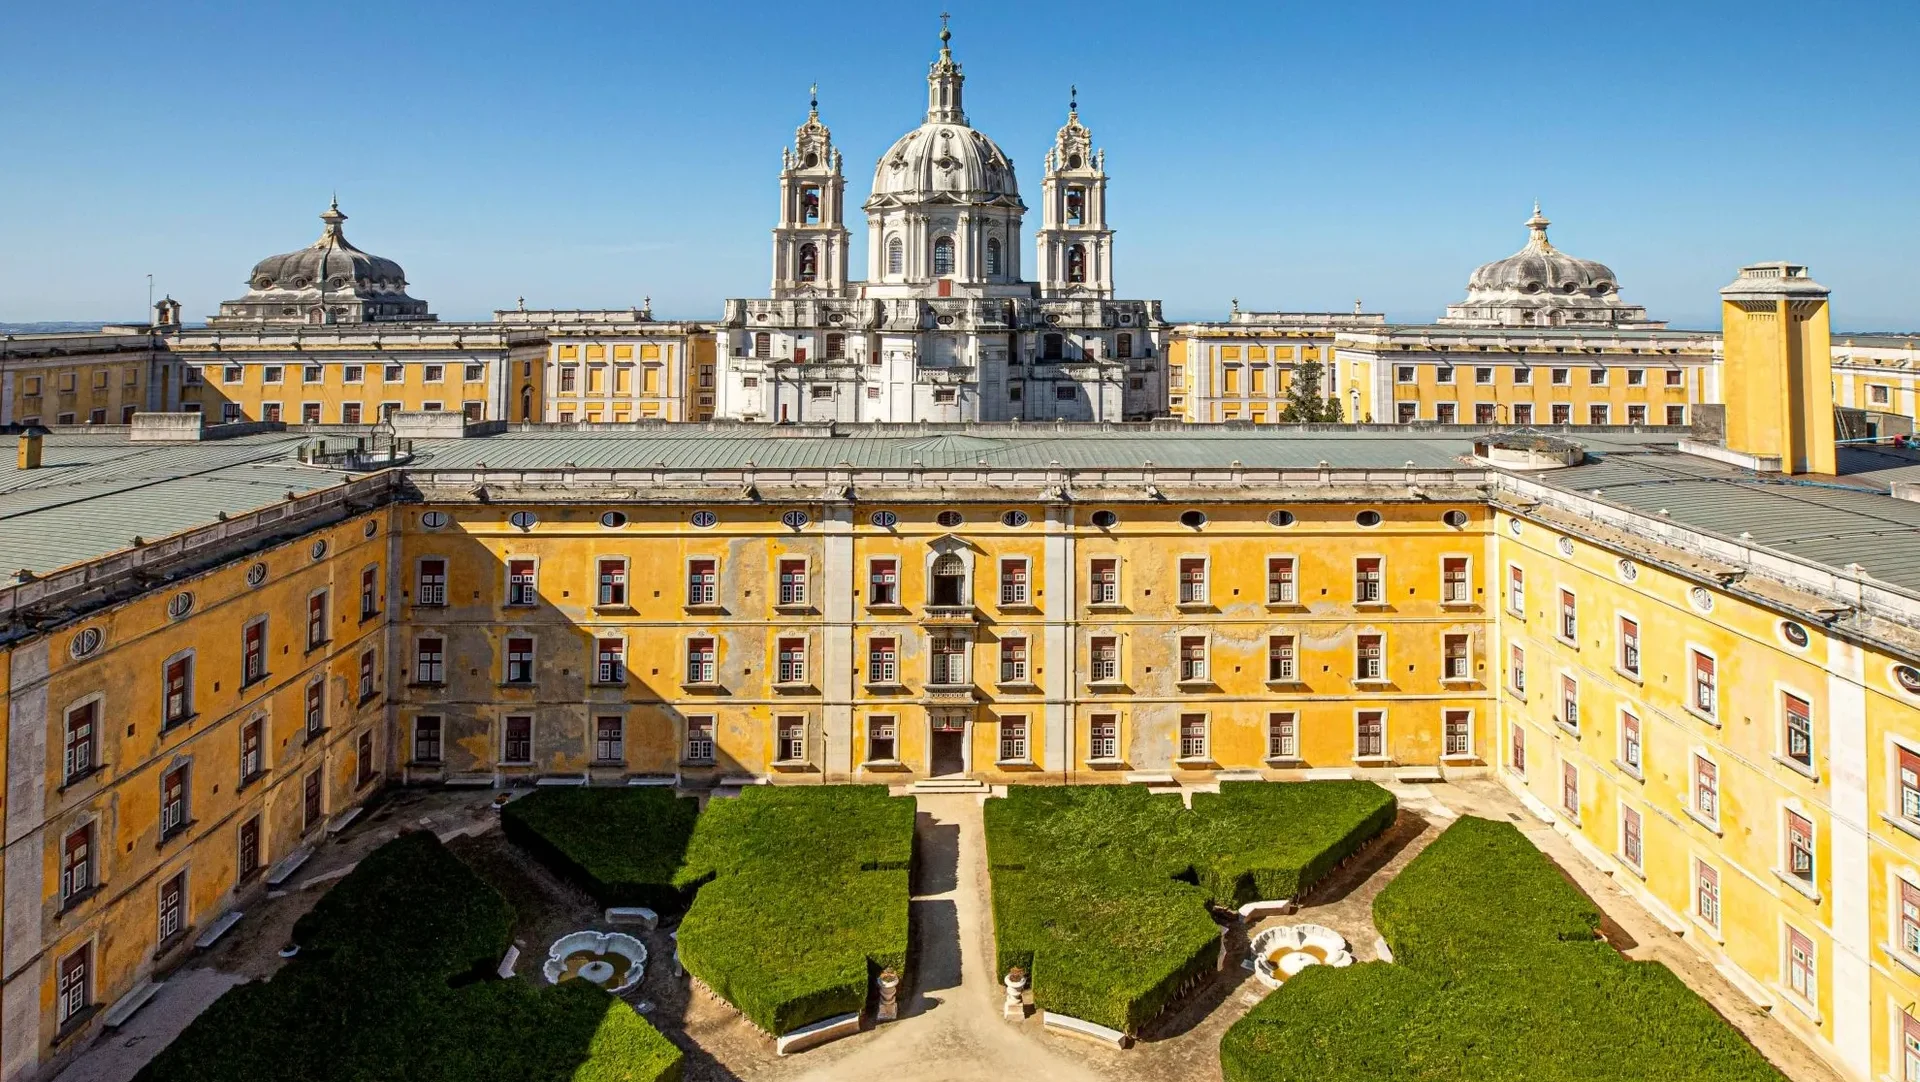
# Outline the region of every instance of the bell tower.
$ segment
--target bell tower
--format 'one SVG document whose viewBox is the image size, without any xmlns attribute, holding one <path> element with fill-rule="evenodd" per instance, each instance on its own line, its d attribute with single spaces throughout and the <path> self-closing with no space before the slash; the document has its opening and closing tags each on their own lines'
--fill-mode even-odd
<svg viewBox="0 0 1920 1082">
<path fill-rule="evenodd" d="M 1104 151 L 1093 150 L 1090 131 L 1077 119 L 1077 86 L 1070 96 L 1069 115 L 1046 156 L 1043 183 L 1042 226 L 1036 235 L 1042 297 L 1087 297 L 1109 299 L 1114 295 L 1112 264 L 1112 230 L 1107 227 L 1105 209 L 1107 176 L 1104 171 Z"/>
<path fill-rule="evenodd" d="M 1726 448 L 1746 455 L 1778 459 L 1781 473 L 1833 474 L 1836 464 L 1828 290 L 1808 276 L 1807 267 L 1781 262 L 1743 266 L 1736 281 L 1722 289 Z"/>
<path fill-rule="evenodd" d="M 781 215 L 774 233 L 772 297 L 782 299 L 805 296 L 839 297 L 846 295 L 848 234 L 844 221 L 844 182 L 841 153 L 833 147 L 830 130 L 819 119 L 817 85 L 812 92 L 809 117 L 797 130 L 794 147 L 784 150 L 780 177 Z"/>
</svg>

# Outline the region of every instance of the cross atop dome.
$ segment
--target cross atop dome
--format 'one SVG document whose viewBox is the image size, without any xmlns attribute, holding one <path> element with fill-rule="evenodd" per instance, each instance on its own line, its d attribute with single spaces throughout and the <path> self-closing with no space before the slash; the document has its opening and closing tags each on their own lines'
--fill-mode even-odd
<svg viewBox="0 0 1920 1082">
<path fill-rule="evenodd" d="M 947 25 L 950 15 L 944 11 L 941 15 L 943 25 L 940 33 L 941 47 L 939 56 L 931 66 L 928 78 L 929 88 L 929 105 L 926 121 L 930 123 L 968 124 L 962 105 L 964 77 L 961 67 L 953 58 L 950 47 L 951 32 Z"/>
</svg>

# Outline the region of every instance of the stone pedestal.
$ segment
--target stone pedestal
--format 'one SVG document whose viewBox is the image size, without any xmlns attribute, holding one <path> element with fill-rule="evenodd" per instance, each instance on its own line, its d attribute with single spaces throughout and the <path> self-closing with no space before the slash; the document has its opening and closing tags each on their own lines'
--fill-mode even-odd
<svg viewBox="0 0 1920 1082">
<path fill-rule="evenodd" d="M 1009 971 L 1004 980 L 1006 996 L 1003 1008 L 1003 1017 L 1012 1020 L 1024 1020 L 1026 1013 L 1024 998 L 1024 992 L 1028 985 L 1027 976 L 1023 970 L 1017 967 Z"/>
<path fill-rule="evenodd" d="M 879 1022 L 886 1022 L 896 1020 L 898 1016 L 897 992 L 900 982 L 899 976 L 890 968 L 882 971 L 878 979 L 879 998 L 874 1019 Z"/>
</svg>

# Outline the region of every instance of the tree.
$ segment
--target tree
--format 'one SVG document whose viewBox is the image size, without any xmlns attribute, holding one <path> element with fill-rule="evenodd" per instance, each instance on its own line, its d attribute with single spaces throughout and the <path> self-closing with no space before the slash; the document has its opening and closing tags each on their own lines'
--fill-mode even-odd
<svg viewBox="0 0 1920 1082">
<path fill-rule="evenodd" d="M 1329 398 L 1322 390 L 1324 366 L 1317 361 L 1305 360 L 1294 367 L 1292 380 L 1287 391 L 1287 402 L 1279 417 L 1282 423 L 1337 423 L 1342 420 L 1340 403 L 1337 394 Z"/>
</svg>

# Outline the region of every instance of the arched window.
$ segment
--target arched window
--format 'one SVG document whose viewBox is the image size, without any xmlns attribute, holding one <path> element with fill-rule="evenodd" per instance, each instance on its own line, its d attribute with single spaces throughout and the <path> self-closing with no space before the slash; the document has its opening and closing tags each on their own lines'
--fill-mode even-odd
<svg viewBox="0 0 1920 1082">
<path fill-rule="evenodd" d="M 1001 244 L 997 238 L 991 238 L 987 241 L 986 250 L 986 273 L 991 276 L 998 276 L 1002 274 Z"/>
<path fill-rule="evenodd" d="M 1115 353 L 1118 358 L 1132 358 L 1132 335 L 1128 332 L 1120 332 L 1116 337 Z"/>
<path fill-rule="evenodd" d="M 887 255 L 887 274 L 903 274 L 903 248 L 901 240 L 896 236 L 888 240 Z"/>
<path fill-rule="evenodd" d="M 1063 358 L 1063 335 L 1056 333 L 1043 334 L 1041 360 L 1058 360 Z"/>
<path fill-rule="evenodd" d="M 931 604 L 937 606 L 958 606 L 964 604 L 966 572 L 964 563 L 959 556 L 949 553 L 937 558 L 932 567 Z"/>
<path fill-rule="evenodd" d="M 943 236 L 936 240 L 933 247 L 932 271 L 934 275 L 939 277 L 950 276 L 954 269 L 954 244 L 952 238 Z"/>
<path fill-rule="evenodd" d="M 798 266 L 798 278 L 803 281 L 815 281 L 818 275 L 818 258 L 817 247 L 810 243 L 802 246 L 799 253 Z"/>
<path fill-rule="evenodd" d="M 1085 283 L 1087 274 L 1086 265 L 1086 251 L 1083 245 L 1076 244 L 1070 247 L 1067 256 L 1067 282 L 1072 283 Z"/>
</svg>

